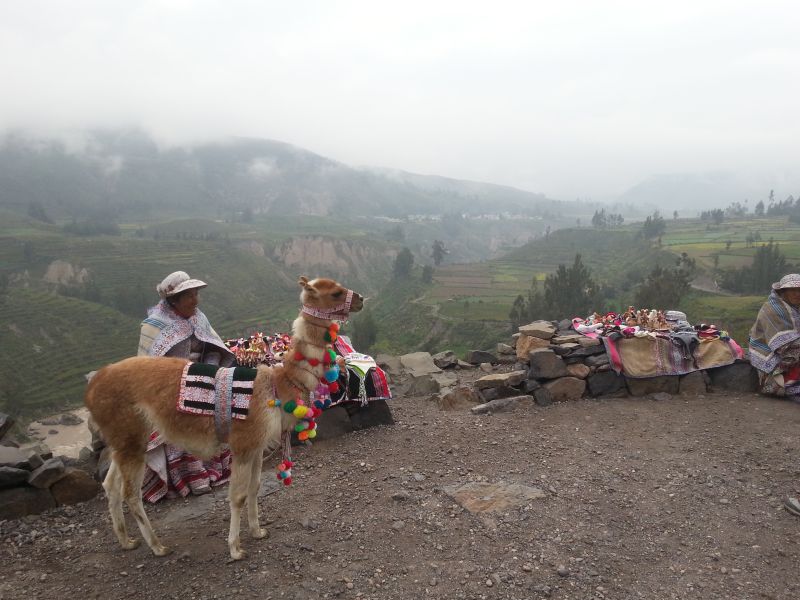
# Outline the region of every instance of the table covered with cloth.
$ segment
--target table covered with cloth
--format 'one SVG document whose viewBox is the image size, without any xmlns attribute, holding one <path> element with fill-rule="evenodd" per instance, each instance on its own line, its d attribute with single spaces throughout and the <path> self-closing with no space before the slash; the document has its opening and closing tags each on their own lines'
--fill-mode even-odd
<svg viewBox="0 0 800 600">
<path fill-rule="evenodd" d="M 619 374 L 634 378 L 643 378 L 667 375 L 682 375 L 701 370 L 728 365 L 743 357 L 743 350 L 733 339 L 720 337 L 705 339 L 701 338 L 693 343 L 666 332 L 653 335 L 626 337 L 618 335 L 601 337 L 610 361 L 611 368 Z"/>
</svg>

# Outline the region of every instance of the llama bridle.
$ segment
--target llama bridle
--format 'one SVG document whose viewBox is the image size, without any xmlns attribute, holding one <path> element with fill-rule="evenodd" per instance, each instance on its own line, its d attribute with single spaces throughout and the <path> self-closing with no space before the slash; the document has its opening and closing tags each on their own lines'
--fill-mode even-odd
<svg viewBox="0 0 800 600">
<path fill-rule="evenodd" d="M 336 306 L 329 308 L 318 308 L 303 304 L 302 309 L 302 313 L 318 318 L 329 320 L 338 320 L 342 321 L 347 320 L 350 312 L 354 292 L 349 289 L 344 302 Z"/>
</svg>

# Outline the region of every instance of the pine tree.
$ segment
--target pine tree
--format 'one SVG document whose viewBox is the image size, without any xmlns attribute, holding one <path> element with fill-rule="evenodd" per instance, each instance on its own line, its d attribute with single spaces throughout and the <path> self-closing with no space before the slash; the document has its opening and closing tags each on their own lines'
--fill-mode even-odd
<svg viewBox="0 0 800 600">
<path fill-rule="evenodd" d="M 410 250 L 405 246 L 398 254 L 395 260 L 393 272 L 396 278 L 404 279 L 409 277 L 412 271 L 414 263 L 414 258 Z"/>
</svg>

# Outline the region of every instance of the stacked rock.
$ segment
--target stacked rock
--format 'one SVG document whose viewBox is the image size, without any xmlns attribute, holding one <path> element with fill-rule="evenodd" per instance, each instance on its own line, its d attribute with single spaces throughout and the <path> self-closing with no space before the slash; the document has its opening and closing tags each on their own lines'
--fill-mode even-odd
<svg viewBox="0 0 800 600">
<path fill-rule="evenodd" d="M 96 496 L 100 489 L 100 484 L 83 470 L 66 466 L 61 458 L 54 456 L 45 444 L 35 444 L 17 448 L 9 446 L 0 446 L 0 519 L 12 519 L 31 514 L 37 514 L 57 506 L 74 504 L 88 500 Z"/>
<path fill-rule="evenodd" d="M 498 360 L 513 348 L 515 365 L 512 372 L 487 375 L 475 381 L 474 386 L 484 403 L 471 409 L 476 413 L 487 412 L 515 404 L 531 402 L 541 405 L 579 399 L 583 397 L 644 396 L 656 394 L 704 394 L 711 384 L 717 388 L 756 391 L 754 371 L 747 361 L 738 361 L 733 364 L 679 376 L 659 376 L 648 378 L 628 378 L 613 371 L 602 339 L 588 337 L 571 329 L 569 320 L 551 322 L 540 320 L 521 326 L 509 344 L 498 344 L 498 357 L 492 357 L 491 353 L 473 351 L 467 354 L 467 360 L 474 363 L 487 360 L 494 364 L 501 364 L 509 360 Z"/>
</svg>

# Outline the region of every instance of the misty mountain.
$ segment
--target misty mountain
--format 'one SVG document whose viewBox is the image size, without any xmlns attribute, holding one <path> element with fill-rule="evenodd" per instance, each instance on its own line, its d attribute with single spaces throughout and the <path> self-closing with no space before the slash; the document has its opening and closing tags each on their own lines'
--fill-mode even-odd
<svg viewBox="0 0 800 600">
<path fill-rule="evenodd" d="M 641 182 L 618 197 L 618 201 L 630 204 L 657 208 L 663 213 L 670 213 L 674 210 L 689 211 L 685 216 L 695 216 L 703 210 L 714 208 L 724 208 L 735 202 L 746 203 L 750 210 L 761 200 L 766 204 L 771 190 L 775 190 L 776 200 L 782 200 L 790 194 L 796 195 L 800 189 L 800 180 L 792 174 L 781 173 L 709 172 L 711 173 L 685 173 L 654 175 Z"/>
<path fill-rule="evenodd" d="M 502 186 L 378 169 L 356 169 L 295 146 L 272 140 L 234 138 L 192 146 L 163 148 L 142 132 L 94 132 L 69 140 L 35 140 L 20 134 L 9 134 L 0 140 L 0 207 L 22 212 L 35 202 L 54 218 L 161 216 L 169 212 L 216 216 L 238 211 L 279 214 L 403 216 L 408 214 L 483 213 L 549 214 L 569 208 L 569 204 L 549 200 L 545 196 Z"/>
</svg>

